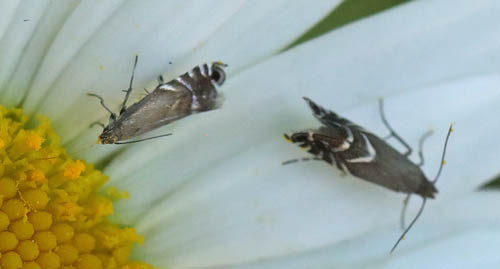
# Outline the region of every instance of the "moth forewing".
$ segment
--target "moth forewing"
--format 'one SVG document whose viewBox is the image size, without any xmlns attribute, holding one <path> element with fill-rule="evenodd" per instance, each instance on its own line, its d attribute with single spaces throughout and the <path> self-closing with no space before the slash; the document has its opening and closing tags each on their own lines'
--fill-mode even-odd
<svg viewBox="0 0 500 269">
<path fill-rule="evenodd" d="M 378 137 L 370 133 L 355 133 L 354 145 L 360 145 L 353 153 L 359 152 L 358 156 L 352 156 L 353 151 L 338 152 L 339 158 L 345 160 L 345 165 L 351 174 L 355 176 L 398 192 L 411 193 L 415 193 L 424 197 L 433 198 L 437 190 L 431 182 L 427 178 L 419 167 L 387 143 Z M 361 136 L 367 139 L 361 140 L 358 136 Z"/>
</svg>

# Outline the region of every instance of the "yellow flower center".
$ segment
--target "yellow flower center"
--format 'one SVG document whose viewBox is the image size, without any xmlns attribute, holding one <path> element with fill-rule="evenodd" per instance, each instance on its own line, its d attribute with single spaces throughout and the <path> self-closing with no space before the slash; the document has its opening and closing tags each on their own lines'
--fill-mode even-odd
<svg viewBox="0 0 500 269">
<path fill-rule="evenodd" d="M 132 228 L 122 228 L 107 221 L 106 217 L 113 213 L 112 201 L 98 193 L 99 188 L 107 181 L 107 177 L 91 165 L 79 160 L 73 160 L 60 145 L 59 138 L 51 128 L 49 120 L 40 117 L 38 126 L 31 129 L 24 128 L 28 118 L 18 109 L 7 109 L 0 106 L 0 269 L 21 268 L 68 268 L 145 269 L 154 268 L 146 263 L 129 261 L 129 257 L 134 243 L 142 244 L 144 239 Z M 125 193 L 112 189 L 108 192 L 109 197 L 128 197 Z"/>
</svg>

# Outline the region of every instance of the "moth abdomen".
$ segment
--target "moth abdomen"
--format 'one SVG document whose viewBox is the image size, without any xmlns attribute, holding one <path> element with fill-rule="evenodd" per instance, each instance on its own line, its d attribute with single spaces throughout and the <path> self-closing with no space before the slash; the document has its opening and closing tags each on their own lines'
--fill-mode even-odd
<svg viewBox="0 0 500 269">
<path fill-rule="evenodd" d="M 419 188 L 415 193 L 423 197 L 430 198 L 434 199 L 436 194 L 439 192 L 433 183 L 426 180 L 427 181 L 422 181 L 422 182 Z"/>
</svg>

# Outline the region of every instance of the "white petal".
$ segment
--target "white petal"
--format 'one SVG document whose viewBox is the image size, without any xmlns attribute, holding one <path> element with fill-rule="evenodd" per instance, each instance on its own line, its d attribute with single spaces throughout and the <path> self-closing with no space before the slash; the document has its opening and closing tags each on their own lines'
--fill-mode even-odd
<svg viewBox="0 0 500 269">
<path fill-rule="evenodd" d="M 113 185 L 130 190 L 133 199 L 117 203 L 117 214 L 122 218 L 138 218 L 135 225 L 147 238 L 148 245 L 145 249 L 150 260 L 161 259 L 169 263 L 189 266 L 196 260 L 202 265 L 238 262 L 282 255 L 338 242 L 369 232 L 373 227 L 390 225 L 397 228 L 403 195 L 352 177 L 342 177 L 336 169 L 321 162 L 296 164 L 292 166 L 280 166 L 281 161 L 304 155 L 295 146 L 285 143 L 280 137 L 280 133 L 298 127 L 291 119 L 287 122 L 267 120 L 262 115 L 254 114 L 241 120 L 254 127 L 239 133 L 235 130 L 228 130 L 232 136 L 214 135 L 208 126 L 197 126 L 197 131 L 201 137 L 193 141 L 171 137 L 185 149 L 152 161 L 128 177 L 112 181 Z M 500 143 L 496 137 L 500 130 L 497 121 L 500 98 L 500 76 L 496 75 L 457 81 L 387 98 L 388 114 L 394 117 L 394 126 L 406 126 L 402 133 L 412 134 L 410 143 L 431 127 L 435 127 L 436 133 L 426 145 L 428 168 L 434 174 L 439 163 L 443 143 L 449 123 L 456 120 L 456 130 L 451 138 L 446 166 L 441 179 L 437 185 L 440 190 L 437 200 L 429 204 L 439 205 L 468 193 L 498 173 L 498 151 Z M 377 112 L 377 102 L 343 114 L 370 129 L 384 130 Z M 230 156 L 220 152 L 217 147 L 225 142 L 234 149 L 251 137 L 264 139 Z M 297 104 L 303 107 L 303 113 L 311 126 L 318 125 L 304 104 Z M 268 117 L 287 119 L 277 111 L 272 110 Z M 414 199 L 410 216 L 419 205 L 418 199 Z M 221 122 L 230 123 L 230 117 L 221 116 Z M 197 151 L 188 150 L 191 143 L 197 144 Z M 216 157 L 218 163 L 205 161 Z M 277 100 L 269 106 L 279 107 Z M 227 249 L 231 249 L 231 255 L 227 255 Z M 265 121 L 268 126 L 258 125 Z M 139 210 L 149 208 L 147 213 Z"/>
<path fill-rule="evenodd" d="M 373 100 L 379 96 L 459 76 L 495 70 L 500 67 L 499 52 L 496 46 L 489 44 L 500 44 L 500 24 L 492 10 L 499 7 L 490 7 L 484 1 L 474 9 L 468 8 L 467 1 L 459 1 L 450 6 L 439 3 L 413 2 L 396 9 L 340 29 L 285 53 L 233 77 L 229 76 L 228 82 L 222 89 L 226 99 L 223 111 L 235 115 L 259 107 L 265 106 L 264 99 L 282 99 L 280 106 L 290 103 L 298 104 L 300 96 L 307 95 L 315 99 L 322 98 L 328 94 L 331 107 L 340 110 L 362 102 Z M 141 166 L 150 159 L 159 157 L 162 151 L 172 151 L 170 143 L 175 141 L 170 140 L 159 150 L 156 144 L 137 145 L 145 155 L 138 155 L 135 151 L 130 154 L 136 155 L 138 160 L 132 160 L 133 165 L 127 164 L 123 174 L 129 174 L 129 171 Z M 217 126 L 218 117 L 213 112 L 198 116 L 198 120 L 191 119 L 191 125 L 210 124 Z M 97 161 L 107 157 L 98 153 L 95 148 L 81 156 Z M 180 125 L 171 125 L 166 129 L 162 129 L 160 133 L 183 131 L 182 136 L 186 138 L 185 131 L 176 127 Z M 475 21 L 480 20 L 483 25 L 480 30 L 470 27 L 470 20 Z M 94 130 L 93 136 L 88 131 L 84 135 L 93 141 L 99 130 Z M 229 109 L 228 102 L 238 106 L 237 110 Z M 95 100 L 95 111 L 103 111 Z M 243 124 L 232 123 L 232 125 L 246 128 Z M 77 152 L 83 147 L 71 148 Z M 470 39 L 482 41 L 471 43 Z M 251 143 L 256 137 L 246 141 Z M 97 116 L 88 115 L 94 120 Z M 86 127 L 88 122 L 80 124 Z M 144 147 L 152 147 L 145 151 Z M 84 120 L 79 116 L 78 121 Z M 494 6 L 498 2 L 491 2 Z"/>
<path fill-rule="evenodd" d="M 90 91 L 101 93 L 106 100 L 117 105 L 123 97 L 121 90 L 127 87 L 135 54 L 140 54 L 140 62 L 136 78 L 137 85 L 142 85 L 150 81 L 169 66 L 169 61 L 175 61 L 192 50 L 215 31 L 235 12 L 239 9 L 243 0 L 233 1 L 196 1 L 195 8 L 193 2 L 166 1 L 158 0 L 143 2 L 130 1 L 126 2 L 119 1 L 107 2 L 101 5 L 95 5 L 90 2 L 82 2 L 67 19 L 52 43 L 31 86 L 24 107 L 29 114 L 37 111 L 47 115 L 54 119 L 54 125 L 59 131 L 69 135 L 86 128 L 88 123 L 105 114 L 94 99 L 88 97 L 84 94 Z M 88 111 L 93 104 L 96 108 L 83 119 L 80 115 L 75 115 L 74 111 Z M 60 103 L 61 97 L 66 102 Z M 70 110 L 74 113 L 65 113 Z M 63 123 L 58 122 L 62 118 Z M 110 101 L 121 99 L 116 102 Z"/>
<path fill-rule="evenodd" d="M 229 76 L 244 67 L 263 59 L 287 46 L 303 32 L 317 22 L 336 5 L 341 1 L 336 0 L 312 2 L 304 0 L 295 1 L 291 3 L 287 1 L 262 1 L 248 1 L 244 3 L 231 15 L 218 14 L 217 18 L 225 18 L 224 24 L 217 25 L 215 30 L 209 31 L 205 25 L 209 21 L 213 21 L 213 18 L 203 18 L 199 19 L 200 24 L 187 23 L 185 24 L 179 23 L 177 31 L 185 31 L 193 34 L 193 27 L 200 27 L 207 33 L 197 34 L 206 39 L 197 41 L 194 48 L 181 59 L 163 59 L 156 56 L 152 59 L 146 59 L 141 55 L 138 73 L 143 72 L 145 68 L 151 70 L 150 61 L 159 62 L 163 69 L 154 68 L 153 77 L 165 70 L 169 70 L 164 76 L 166 80 L 185 72 L 197 64 L 219 60 L 229 64 L 228 72 Z M 80 127 L 71 126 L 71 130 L 64 133 L 71 139 L 64 139 L 71 152 L 89 159 L 97 161 L 107 157 L 115 148 L 102 149 L 88 146 L 96 140 L 97 129 L 87 129 L 88 124 L 98 118 L 97 113 L 95 116 L 89 115 L 84 119 L 78 115 L 78 119 L 73 120 L 65 116 L 60 125 L 64 125 L 66 121 L 81 121 Z M 114 90 L 106 100 L 121 100 L 122 96 Z M 94 99 L 96 107 L 96 112 L 103 116 L 105 112 Z M 152 52 L 162 48 L 161 44 L 150 46 Z M 138 90 L 133 94 L 130 100 L 135 102 Z M 173 65 L 166 66 L 167 61 L 174 61 Z M 131 69 L 131 62 L 126 64 L 126 68 Z M 141 85 L 140 80 L 136 79 L 135 85 Z M 178 44 L 188 47 L 186 41 Z M 223 5 L 217 2 L 213 6 Z M 307 12 L 303 12 L 307 6 Z M 72 113 L 61 113 L 65 115 Z M 128 77 L 124 80 L 128 82 Z M 88 102 L 83 103 L 88 106 Z M 60 109 L 60 105 L 55 108 Z"/>
<path fill-rule="evenodd" d="M 79 132 L 86 131 L 89 123 L 103 117 L 106 113 L 95 100 L 84 95 L 90 91 L 100 93 L 114 110 L 123 97 L 119 90 L 127 87 L 133 58 L 136 53 L 141 55 L 135 85 L 144 85 L 166 70 L 176 76 L 204 60 L 226 60 L 223 53 L 229 53 L 227 59 L 235 68 L 266 57 L 284 47 L 311 25 L 315 23 L 340 1 L 322 1 L 309 6 L 308 12 L 303 12 L 303 7 L 307 1 L 291 4 L 287 1 L 275 1 L 270 4 L 266 1 L 243 3 L 243 0 L 236 1 L 197 1 L 193 2 L 163 1 L 152 1 L 141 3 L 116 1 L 96 6 L 85 2 L 78 6 L 67 20 L 52 44 L 32 84 L 24 107 L 28 113 L 39 112 L 49 115 L 54 121 L 54 126 L 59 132 L 64 134 L 63 142 L 73 139 Z M 226 46 L 237 47 L 238 51 L 221 48 L 214 52 L 214 45 L 224 41 Z M 265 42 L 257 41 L 272 30 L 279 32 Z M 235 30 L 246 32 L 243 40 L 234 39 Z M 95 108 L 83 118 L 76 111 L 88 110 L 95 104 Z M 268 22 L 274 22 L 273 27 L 264 29 Z M 62 95 L 66 102 L 58 103 Z M 283 26 L 287 24 L 287 31 L 282 31 Z M 245 55 L 239 52 L 245 49 Z M 134 95 L 131 102 L 137 100 Z M 232 43 L 225 41 L 232 38 Z M 243 42 L 247 45 L 238 47 Z M 297 16 L 303 20 L 296 20 Z"/>
<path fill-rule="evenodd" d="M 12 5 L 12 1 L 2 1 L 2 6 L 0 9 L 2 13 L 0 25 L 0 49 L 3 57 L 0 57 L 0 88 L 2 92 L 2 105 L 14 106 L 18 104 L 25 94 L 26 88 L 18 85 L 30 82 L 30 78 L 22 77 L 24 78 L 15 77 L 20 70 L 24 70 L 27 53 L 33 49 L 32 42 L 34 40 L 33 33 L 41 26 L 39 21 L 43 20 L 43 14 L 51 6 L 48 1 L 37 1 L 33 2 L 25 1 L 15 1 L 16 5 Z M 48 15 L 51 15 L 50 20 L 55 21 L 69 13 L 67 7 L 72 5 L 69 0 L 68 2 L 58 6 L 57 8 L 52 7 Z M 44 52 L 43 47 L 38 43 L 36 49 L 39 53 Z M 27 67 L 27 70 L 31 70 L 37 66 L 31 62 L 31 65 Z"/>
<path fill-rule="evenodd" d="M 233 74 L 248 66 L 259 62 L 281 50 L 298 38 L 300 34 L 304 32 L 332 10 L 337 5 L 342 1 L 338 0 L 320 1 L 296 0 L 292 2 L 285 0 L 276 0 L 272 1 L 246 1 L 239 12 L 235 13 L 229 23 L 224 24 L 217 32 L 204 42 L 204 46 L 188 55 L 184 60 L 183 67 L 187 69 L 194 65 L 207 61 L 209 62 L 218 59 L 229 64 L 228 73 Z"/>
<path fill-rule="evenodd" d="M 448 6 L 449 18 L 443 28 L 443 5 L 413 2 L 408 5 L 339 30 L 256 66 L 229 81 L 222 89 L 227 97 L 223 109 L 196 115 L 159 130 L 155 134 L 176 130 L 173 136 L 163 139 L 135 145 L 113 160 L 106 172 L 113 176 L 114 183 L 133 190 L 133 196 L 139 198 L 126 202 L 128 218 L 134 219 L 140 209 L 148 207 L 184 182 L 202 174 L 207 170 L 247 149 L 251 145 L 257 145 L 278 138 L 282 132 L 309 126 L 312 120 L 300 97 L 306 95 L 339 112 L 355 104 L 369 101 L 375 107 L 377 97 L 393 92 L 414 89 L 430 83 L 435 83 L 461 75 L 491 70 L 500 66 L 500 62 L 494 60 L 500 53 L 496 48 L 490 48 L 489 44 L 500 42 L 500 27 L 492 8 L 474 9 L 464 9 L 465 3 Z M 484 20 L 485 25 L 480 32 L 475 29 L 465 32 L 471 20 Z M 376 38 L 389 27 L 394 27 L 389 31 L 395 35 L 389 39 Z M 412 29 L 412 36 L 400 29 L 400 24 L 386 22 L 404 20 L 404 28 Z M 377 49 L 353 50 L 347 44 L 364 47 L 368 43 Z M 444 128 L 455 118 L 445 118 L 439 126 Z M 426 40 L 429 44 L 424 47 L 414 44 L 418 40 Z M 489 41 L 479 43 L 467 41 L 470 37 Z M 484 89 L 487 97 L 497 89 Z M 428 126 L 421 126 L 416 134 L 425 131 Z M 443 43 L 442 36 L 446 34 L 448 42 Z M 409 16 L 411 9 L 419 16 Z M 429 23 L 424 28 L 420 28 L 423 22 Z"/>
<path fill-rule="evenodd" d="M 500 242 L 500 234 L 498 228 L 500 216 L 497 209 L 500 205 L 500 195 L 495 191 L 491 193 L 484 193 L 471 194 L 438 206 L 429 204 L 421 218 L 393 254 L 389 255 L 388 251 L 395 241 L 399 233 L 395 228 L 383 227 L 379 228 L 375 227 L 371 231 L 350 240 L 284 256 L 278 256 L 265 260 L 218 268 L 329 268 L 333 267 L 346 268 L 490 268 L 499 262 L 497 247 Z"/>
</svg>

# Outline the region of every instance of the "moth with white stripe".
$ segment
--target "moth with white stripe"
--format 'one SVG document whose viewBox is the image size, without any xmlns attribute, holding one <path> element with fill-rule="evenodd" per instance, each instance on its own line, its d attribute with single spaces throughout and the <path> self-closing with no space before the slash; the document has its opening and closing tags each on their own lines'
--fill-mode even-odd
<svg viewBox="0 0 500 269">
<path fill-rule="evenodd" d="M 322 123 L 321 127 L 298 132 L 284 136 L 286 140 L 295 143 L 315 156 L 314 158 L 302 158 L 302 160 L 322 160 L 335 166 L 343 172 L 395 191 L 409 194 L 405 200 L 405 207 L 411 194 L 417 194 L 423 198 L 423 203 L 420 210 L 409 226 L 405 230 L 403 221 L 403 233 L 391 250 L 392 252 L 415 222 L 422 212 L 427 198 L 434 198 L 438 191 L 435 184 L 441 172 L 447 144 L 452 128 L 449 129 L 444 148 L 439 172 L 433 181 L 429 181 L 420 168 L 423 163 L 423 156 L 421 148 L 419 154 L 421 161 L 418 165 L 407 159 L 412 151 L 408 144 L 390 127 L 385 118 L 383 111 L 383 102 L 380 103 L 380 110 L 383 121 L 390 131 L 390 137 L 394 137 L 407 148 L 407 152 L 401 153 L 377 136 L 358 125 L 318 105 L 308 98 L 304 98 L 316 118 Z M 299 161 L 298 158 L 282 163 L 287 164 Z M 423 141 L 431 133 L 426 133 L 421 140 L 421 146 Z"/>
<path fill-rule="evenodd" d="M 226 75 L 223 68 L 228 66 L 220 62 L 215 62 L 210 66 L 204 64 L 195 67 L 190 71 L 180 76 L 175 79 L 165 83 L 162 76 L 158 77 L 159 84 L 154 90 L 139 101 L 127 108 L 126 104 L 132 88 L 132 84 L 137 63 L 137 55 L 136 57 L 132 77 L 131 77 L 129 89 L 125 91 L 126 94 L 118 116 L 105 106 L 102 98 L 98 95 L 89 93 L 88 95 L 96 97 L 100 99 L 102 105 L 110 114 L 109 122 L 107 126 L 102 125 L 104 129 L 99 136 L 100 143 L 105 144 L 120 144 L 133 143 L 169 135 L 169 134 L 131 141 L 119 142 L 130 139 L 157 128 L 195 113 L 204 112 L 218 108 L 220 101 L 220 96 L 217 91 L 217 87 L 221 86 L 224 83 Z"/>
</svg>

